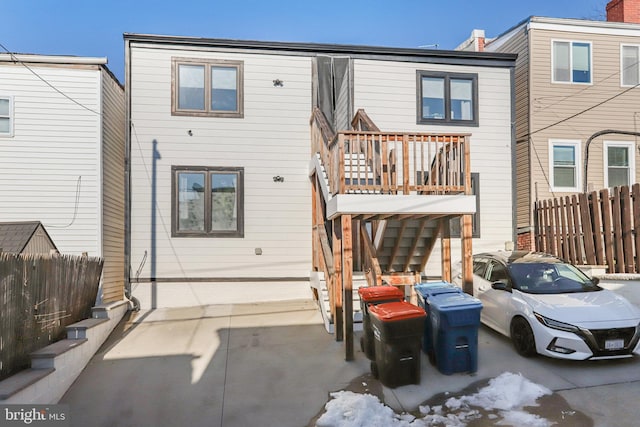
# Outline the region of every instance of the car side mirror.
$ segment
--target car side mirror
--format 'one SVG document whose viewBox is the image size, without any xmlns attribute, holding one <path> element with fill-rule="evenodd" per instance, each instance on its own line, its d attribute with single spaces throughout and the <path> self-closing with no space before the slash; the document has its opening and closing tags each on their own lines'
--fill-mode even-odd
<svg viewBox="0 0 640 427">
<path fill-rule="evenodd" d="M 591 281 L 594 285 L 598 285 L 600 283 L 600 279 L 596 277 L 593 277 L 592 276 Z"/>
<path fill-rule="evenodd" d="M 497 281 L 497 282 L 492 283 L 491 287 L 496 290 L 508 291 L 508 287 L 507 284 L 501 281 Z"/>
</svg>

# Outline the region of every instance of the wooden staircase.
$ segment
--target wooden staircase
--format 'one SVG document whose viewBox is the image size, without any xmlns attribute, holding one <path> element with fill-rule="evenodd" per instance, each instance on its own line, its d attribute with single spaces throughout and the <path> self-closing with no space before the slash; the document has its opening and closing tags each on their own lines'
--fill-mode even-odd
<svg viewBox="0 0 640 427">
<path fill-rule="evenodd" d="M 318 297 L 318 305 L 324 321 L 325 328 L 327 332 L 333 334 L 335 330 L 334 327 L 334 319 L 332 315 L 328 288 L 324 273 L 320 272 L 312 272 L 310 279 L 311 286 L 316 290 Z M 353 278 L 353 288 L 352 292 L 353 304 L 353 319 L 354 331 L 358 331 L 362 330 L 362 315 L 358 290 L 359 288 L 368 286 L 367 280 L 363 273 L 354 273 Z"/>
<path fill-rule="evenodd" d="M 471 213 L 475 212 L 475 198 L 471 193 L 469 134 L 439 134 L 433 133 L 381 132 L 363 110 L 359 110 L 352 123 L 353 130 L 334 132 L 321 111 L 315 108 L 311 120 L 312 157 L 309 166 L 313 198 L 313 268 L 311 279 L 328 332 L 335 334 L 337 341 L 345 340 L 346 360 L 353 359 L 353 330 L 362 327 L 358 287 L 386 284 L 410 287 L 418 281 L 437 242 L 442 241 L 442 260 L 451 260 L 449 237 L 441 234 L 450 218 L 463 216 L 463 247 L 465 262 L 471 259 Z M 465 273 L 464 282 L 468 288 L 471 284 L 471 276 Z M 443 277 L 451 270 L 443 263 Z M 464 272 L 471 272 L 471 265 L 464 265 Z"/>
</svg>

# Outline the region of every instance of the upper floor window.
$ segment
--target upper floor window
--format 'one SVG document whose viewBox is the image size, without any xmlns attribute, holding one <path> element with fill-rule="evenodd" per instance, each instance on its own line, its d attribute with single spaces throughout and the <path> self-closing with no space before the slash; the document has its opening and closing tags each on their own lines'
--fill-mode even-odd
<svg viewBox="0 0 640 427">
<path fill-rule="evenodd" d="M 172 166 L 172 236 L 177 237 L 244 237 L 244 218 L 243 185 L 244 168 L 214 167 L 186 167 Z"/>
<path fill-rule="evenodd" d="M 187 115 L 221 117 L 243 117 L 243 62 L 239 61 L 217 60 L 213 61 L 179 58 L 173 58 L 173 76 L 172 115 Z"/>
<path fill-rule="evenodd" d="M 13 136 L 13 98 L 8 96 L 0 96 L 0 136 Z"/>
<path fill-rule="evenodd" d="M 551 191 L 560 192 L 578 192 L 580 187 L 580 141 L 566 140 L 550 140 L 550 180 L 552 187 Z"/>
<path fill-rule="evenodd" d="M 553 82 L 580 83 L 590 84 L 592 81 L 592 72 L 591 43 L 587 42 L 563 41 L 553 41 L 553 51 L 552 64 L 553 72 Z"/>
<path fill-rule="evenodd" d="M 634 86 L 640 84 L 640 69 L 639 65 L 640 57 L 640 45 L 621 45 L 621 86 Z"/>
<path fill-rule="evenodd" d="M 477 74 L 466 74 L 418 71 L 418 89 L 417 122 L 425 124 L 436 124 L 459 125 L 478 126 Z"/>
<path fill-rule="evenodd" d="M 604 141 L 605 179 L 605 187 L 628 186 L 632 185 L 635 180 L 634 178 L 635 174 L 634 142 L 618 142 Z"/>
</svg>

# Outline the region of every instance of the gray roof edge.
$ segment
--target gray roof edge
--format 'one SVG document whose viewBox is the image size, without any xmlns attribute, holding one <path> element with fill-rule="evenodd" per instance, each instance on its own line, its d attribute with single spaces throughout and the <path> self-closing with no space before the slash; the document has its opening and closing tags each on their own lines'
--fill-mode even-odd
<svg viewBox="0 0 640 427">
<path fill-rule="evenodd" d="M 479 52 L 447 50 L 389 47 L 343 44 L 310 43 L 304 42 L 284 42 L 207 38 L 183 36 L 153 35 L 147 34 L 124 33 L 123 36 L 126 41 L 155 43 L 162 44 L 181 44 L 185 45 L 243 49 L 300 52 L 312 54 L 349 54 L 373 56 L 401 57 L 407 60 L 414 58 L 418 60 L 427 58 L 449 60 L 453 59 L 462 60 L 480 59 L 486 61 L 506 62 L 515 61 L 517 55 L 511 53 Z"/>
</svg>

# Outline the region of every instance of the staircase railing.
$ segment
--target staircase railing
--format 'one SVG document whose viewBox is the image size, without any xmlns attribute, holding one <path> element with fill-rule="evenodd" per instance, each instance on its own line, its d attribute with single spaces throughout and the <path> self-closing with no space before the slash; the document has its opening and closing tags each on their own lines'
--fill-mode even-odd
<svg viewBox="0 0 640 427">
<path fill-rule="evenodd" d="M 328 156 L 330 163 L 324 165 L 330 180 L 332 194 L 338 194 L 364 192 L 390 194 L 440 194 L 465 193 L 470 178 L 469 135 L 452 134 L 404 133 L 389 133 L 365 131 L 342 131 L 330 145 Z M 345 168 L 345 159 L 349 160 L 348 168 Z"/>
<path fill-rule="evenodd" d="M 314 239 L 316 239 L 316 247 L 319 248 L 318 255 L 319 267 L 324 274 L 332 315 L 335 319 L 335 271 L 333 255 L 326 230 L 322 225 L 314 226 Z"/>
<path fill-rule="evenodd" d="M 314 109 L 311 120 L 312 148 L 314 153 L 319 153 L 328 177 L 331 194 L 360 193 L 404 194 L 443 194 L 470 193 L 470 134 L 434 133 L 381 132 L 363 110 L 359 110 L 351 123 L 357 130 L 334 133 L 320 109 Z"/>
</svg>

